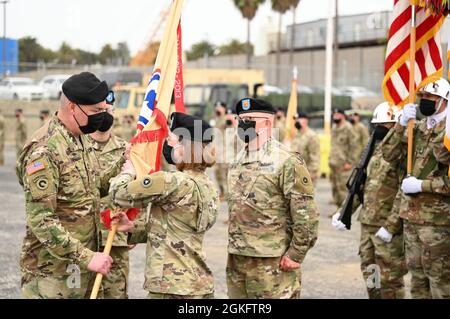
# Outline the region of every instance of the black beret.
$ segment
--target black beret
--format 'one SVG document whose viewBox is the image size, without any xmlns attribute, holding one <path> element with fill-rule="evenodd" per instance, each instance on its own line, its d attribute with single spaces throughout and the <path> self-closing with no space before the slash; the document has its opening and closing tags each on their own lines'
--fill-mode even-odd
<svg viewBox="0 0 450 319">
<path fill-rule="evenodd" d="M 99 103 L 105 100 L 109 93 L 108 85 L 105 81 L 101 81 L 93 74 L 89 72 L 81 72 L 83 73 L 76 74 L 72 76 L 65 81 L 62 86 L 62 90 L 64 94 L 71 102 L 83 105 L 91 105 Z"/>
<path fill-rule="evenodd" d="M 217 101 L 215 105 L 217 107 L 222 107 L 226 108 L 226 103 L 222 101 Z"/>
<path fill-rule="evenodd" d="M 42 114 L 50 114 L 50 111 L 48 109 L 44 109 L 39 112 Z"/>
<path fill-rule="evenodd" d="M 335 108 L 334 110 L 333 108 L 333 113 L 339 113 L 345 115 L 346 115 L 344 111 L 345 110 L 343 110 L 339 108 Z"/>
<path fill-rule="evenodd" d="M 308 117 L 307 113 L 300 111 L 296 114 L 296 118 L 304 118 L 309 119 L 309 115 Z"/>
<path fill-rule="evenodd" d="M 198 117 L 179 112 L 175 112 L 171 114 L 172 121 L 170 126 L 170 130 L 175 134 L 182 138 L 187 138 L 190 140 L 199 142 L 208 143 L 213 140 L 213 130 L 211 126 L 205 121 Z"/>
<path fill-rule="evenodd" d="M 260 112 L 273 114 L 276 113 L 274 107 L 268 102 L 258 99 L 247 98 L 240 100 L 236 105 L 236 114 L 238 115 L 243 113 L 256 112 Z"/>
</svg>

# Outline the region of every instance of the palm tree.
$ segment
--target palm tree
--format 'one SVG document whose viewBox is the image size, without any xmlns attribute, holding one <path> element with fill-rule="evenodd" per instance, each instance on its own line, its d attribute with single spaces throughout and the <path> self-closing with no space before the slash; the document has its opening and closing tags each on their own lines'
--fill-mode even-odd
<svg viewBox="0 0 450 319">
<path fill-rule="evenodd" d="M 279 23 L 277 39 L 277 43 L 276 64 L 277 64 L 276 69 L 276 79 L 275 83 L 276 85 L 280 85 L 279 81 L 280 79 L 280 67 L 281 45 L 281 34 L 282 20 L 282 16 L 291 6 L 291 0 L 271 0 L 273 10 L 279 13 Z"/>
<path fill-rule="evenodd" d="M 233 0 L 233 1 L 235 5 L 239 10 L 244 18 L 247 19 L 247 52 L 246 50 L 247 56 L 247 68 L 250 68 L 251 51 L 250 48 L 251 48 L 250 43 L 250 23 L 251 21 L 254 17 L 260 5 L 266 1 L 264 0 Z"/>
</svg>

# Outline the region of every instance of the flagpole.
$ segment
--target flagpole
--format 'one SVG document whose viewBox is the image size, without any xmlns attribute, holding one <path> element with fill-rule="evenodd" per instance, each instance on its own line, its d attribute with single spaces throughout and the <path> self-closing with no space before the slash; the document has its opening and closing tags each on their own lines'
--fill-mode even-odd
<svg viewBox="0 0 450 319">
<path fill-rule="evenodd" d="M 410 54 L 409 61 L 410 59 L 409 82 L 409 103 L 415 103 L 415 56 L 416 32 L 415 21 L 416 9 L 415 5 L 411 5 L 411 21 L 410 44 Z M 408 143 L 407 162 L 407 174 L 411 176 L 412 170 L 412 166 L 413 144 L 413 131 L 415 120 L 412 119 L 408 121 L 407 128 Z"/>
<path fill-rule="evenodd" d="M 329 12 L 327 24 L 326 47 L 326 55 L 325 78 L 325 85 L 324 108 L 324 131 L 326 135 L 329 135 L 331 131 L 331 122 L 330 124 L 331 116 L 332 98 L 331 96 L 333 59 L 333 50 L 332 46 L 333 42 L 333 30 L 334 26 L 333 22 L 334 8 L 334 0 L 329 0 Z"/>
</svg>

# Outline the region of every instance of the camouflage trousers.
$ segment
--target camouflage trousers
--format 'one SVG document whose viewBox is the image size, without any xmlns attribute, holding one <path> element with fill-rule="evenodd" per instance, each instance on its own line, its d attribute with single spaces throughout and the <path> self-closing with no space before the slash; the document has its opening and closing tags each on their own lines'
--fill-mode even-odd
<svg viewBox="0 0 450 319">
<path fill-rule="evenodd" d="M 348 190 L 347 189 L 346 184 L 351 174 L 352 170 L 346 171 L 338 170 L 330 168 L 330 180 L 332 188 L 332 192 L 333 200 L 336 206 L 339 208 L 344 201 L 347 195 Z"/>
<path fill-rule="evenodd" d="M 361 235 L 359 253 L 361 260 L 361 271 L 366 282 L 366 286 L 368 293 L 370 299 L 403 299 L 405 294 L 404 289 L 404 281 L 403 276 L 407 273 L 405 261 L 404 248 L 404 243 L 403 234 L 395 235 L 390 243 L 386 243 L 381 239 L 375 236 L 376 232 L 381 227 L 361 224 Z"/>
<path fill-rule="evenodd" d="M 104 299 L 128 299 L 128 295 L 127 290 L 128 286 L 129 266 L 129 247 L 116 247 L 112 246 L 110 254 L 113 260 L 112 266 L 108 275 L 103 277 L 102 283 L 103 295 Z M 103 251 L 103 246 L 100 251 Z"/>
<path fill-rule="evenodd" d="M 280 257 L 252 257 L 228 254 L 228 258 L 226 270 L 228 297 L 231 299 L 300 299 L 300 282 L 301 274 L 300 269 L 287 272 L 280 270 L 279 265 Z"/>
<path fill-rule="evenodd" d="M 173 294 L 155 293 L 149 292 L 147 299 L 211 299 L 215 298 L 213 293 L 204 295 L 179 295 Z"/>
<path fill-rule="evenodd" d="M 21 287 L 22 297 L 25 299 L 86 299 L 90 297 L 91 292 L 95 279 L 95 273 L 89 272 L 79 274 L 79 276 L 71 275 L 55 277 L 49 276 L 36 276 L 29 274 L 22 275 L 22 283 Z"/>
<path fill-rule="evenodd" d="M 2 141 L 0 141 L 0 166 L 3 166 L 4 164 L 4 142 Z"/>
<path fill-rule="evenodd" d="M 215 174 L 217 182 L 219 187 L 220 195 L 222 196 L 226 196 L 227 194 L 227 180 L 228 164 L 219 163 L 214 165 Z"/>
<path fill-rule="evenodd" d="M 411 284 L 411 292 L 412 298 L 441 298 L 450 299 L 450 226 L 421 225 L 412 223 L 405 220 L 404 226 L 406 257 L 407 266 L 412 275 Z"/>
</svg>

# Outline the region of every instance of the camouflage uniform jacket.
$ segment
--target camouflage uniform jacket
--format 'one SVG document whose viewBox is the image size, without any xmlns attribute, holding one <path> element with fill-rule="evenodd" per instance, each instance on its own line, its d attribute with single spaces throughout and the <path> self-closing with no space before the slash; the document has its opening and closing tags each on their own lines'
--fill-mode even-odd
<svg viewBox="0 0 450 319">
<path fill-rule="evenodd" d="M 342 170 L 345 163 L 349 163 L 355 165 L 359 159 L 356 151 L 355 146 L 357 142 L 357 138 L 351 125 L 346 120 L 343 125 L 339 128 L 337 125 L 333 125 L 331 136 L 331 148 L 329 158 L 329 164 L 330 168 L 337 170 Z"/>
<path fill-rule="evenodd" d="M 47 124 L 36 131 L 30 141 L 26 143 L 18 159 L 16 171 L 20 184 L 24 187 L 26 206 L 26 235 L 23 242 L 21 261 L 21 271 L 43 276 L 47 275 L 60 276 L 67 275 L 66 270 L 68 265 L 74 264 L 80 266 L 80 272 L 86 272 L 88 264 L 94 253 L 98 249 L 97 242 L 95 216 L 99 211 L 100 191 L 107 194 L 108 186 L 107 180 L 116 173 L 117 168 L 111 168 L 104 173 L 102 177 L 98 176 L 95 169 L 95 156 L 91 145 L 86 136 L 74 137 L 57 117 L 53 117 Z"/>
<path fill-rule="evenodd" d="M 304 132 L 298 131 L 292 140 L 291 145 L 291 150 L 299 153 L 305 161 L 309 172 L 312 179 L 315 180 L 318 178 L 320 170 L 320 143 L 318 135 L 312 130 L 308 128 Z"/>
<path fill-rule="evenodd" d="M 367 177 L 364 188 L 364 202 L 360 211 L 358 219 L 360 222 L 367 225 L 384 227 L 393 234 L 399 232 L 399 218 L 398 213 L 393 212 L 395 198 L 400 186 L 400 182 L 403 176 L 400 171 L 398 163 L 391 163 L 384 160 L 382 154 L 382 142 L 378 142 L 375 147 L 374 151 L 367 167 Z"/>
<path fill-rule="evenodd" d="M 441 121 L 433 129 L 427 129 L 426 118 L 415 123 L 414 130 L 413 162 L 412 175 L 421 180 L 422 180 L 422 192 L 409 196 L 402 194 L 400 206 L 400 217 L 407 220 L 412 223 L 434 225 L 450 225 L 450 179 L 448 176 L 448 163 L 443 163 L 437 161 L 433 151 L 434 144 L 433 142 L 445 128 L 445 121 Z M 395 161 L 399 159 L 406 161 L 407 153 L 407 137 L 405 128 L 397 124 L 394 130 L 387 135 L 383 145 L 383 156 L 386 161 Z"/>
<path fill-rule="evenodd" d="M 357 138 L 357 143 L 359 147 L 359 150 L 357 158 L 359 158 L 360 157 L 368 142 L 369 138 L 369 133 L 367 127 L 363 124 L 359 122 L 360 123 L 356 123 L 353 127 L 355 134 Z"/>
<path fill-rule="evenodd" d="M 16 144 L 24 146 L 23 145 L 25 144 L 27 137 L 27 130 L 25 120 L 22 118 L 21 118 L 17 120 L 16 127 Z"/>
<path fill-rule="evenodd" d="M 260 150 L 249 152 L 246 147 L 238 154 L 237 159 L 230 167 L 228 175 L 229 233 L 228 253 L 232 254 L 256 257 L 278 257 L 286 254 L 295 261 L 302 262 L 308 250 L 314 245 L 317 238 L 318 222 L 318 213 L 314 200 L 314 190 L 312 182 L 304 161 L 298 153 L 291 153 L 280 143 L 271 138 Z"/>
<path fill-rule="evenodd" d="M 110 139 L 105 143 L 100 143 L 90 138 L 96 155 L 96 166 L 99 171 L 100 172 L 104 171 L 113 166 L 122 166 L 125 160 L 125 156 L 124 155 L 127 144 L 125 140 L 112 134 Z M 117 232 L 113 242 L 113 246 L 120 247 L 127 247 L 127 235 L 122 232 Z M 98 224 L 100 245 L 104 247 L 108 234 L 108 230 L 103 225 L 98 217 L 97 222 Z M 111 201 L 109 195 L 108 195 L 101 198 L 100 206 L 100 211 L 108 209 L 114 210 L 114 206 Z"/>
<path fill-rule="evenodd" d="M 119 175 L 111 181 L 110 195 L 116 205 L 123 207 L 130 207 L 143 208 L 152 203 L 150 217 L 145 230 L 137 228 L 130 238 L 130 243 L 147 242 L 145 280 L 144 288 L 150 292 L 183 295 L 202 295 L 214 293 L 214 281 L 212 273 L 206 263 L 205 255 L 202 250 L 203 240 L 205 232 L 211 228 L 217 218 L 219 201 L 217 192 L 212 182 L 204 172 L 189 170 L 184 172 L 159 172 L 133 180 L 131 175 L 124 173 Z"/>
</svg>

